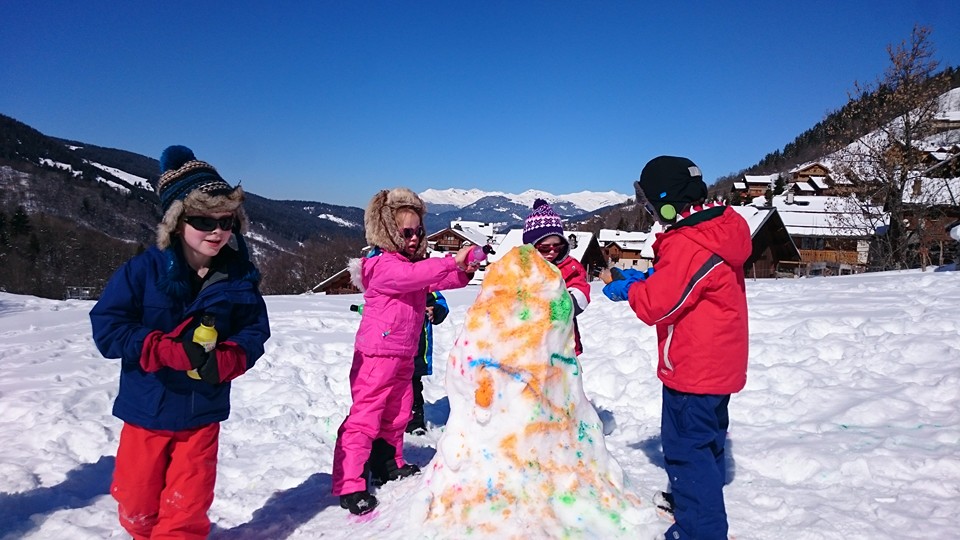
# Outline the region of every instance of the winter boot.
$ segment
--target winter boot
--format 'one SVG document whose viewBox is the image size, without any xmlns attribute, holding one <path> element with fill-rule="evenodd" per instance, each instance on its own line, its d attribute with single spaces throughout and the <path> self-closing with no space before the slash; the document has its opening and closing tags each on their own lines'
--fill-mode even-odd
<svg viewBox="0 0 960 540">
<path fill-rule="evenodd" d="M 426 433 L 426 428 L 424 414 L 423 384 L 421 378 L 414 376 L 413 383 L 413 395 L 412 416 L 404 431 L 409 434 L 422 435 Z"/>
<path fill-rule="evenodd" d="M 395 458 L 396 452 L 395 447 L 391 445 L 384 440 L 379 438 L 374 440 L 369 461 L 367 463 L 370 475 L 372 485 L 381 485 L 387 482 L 411 476 L 420 472 L 419 466 L 407 463 L 402 467 L 397 467 Z"/>
<path fill-rule="evenodd" d="M 420 473 L 420 468 L 414 464 L 408 463 L 401 467 L 396 467 L 395 463 L 391 461 L 388 465 L 387 469 L 388 471 L 385 476 L 380 478 L 382 484 L 391 481 L 402 479 Z"/>
<path fill-rule="evenodd" d="M 413 416 L 405 429 L 405 433 L 416 435 L 422 435 L 426 434 L 426 428 L 422 409 L 419 411 L 415 410 Z"/>
<path fill-rule="evenodd" d="M 340 496 L 340 506 L 348 510 L 355 515 L 363 515 L 372 511 L 378 504 L 378 500 L 366 490 L 361 491 Z"/>
</svg>

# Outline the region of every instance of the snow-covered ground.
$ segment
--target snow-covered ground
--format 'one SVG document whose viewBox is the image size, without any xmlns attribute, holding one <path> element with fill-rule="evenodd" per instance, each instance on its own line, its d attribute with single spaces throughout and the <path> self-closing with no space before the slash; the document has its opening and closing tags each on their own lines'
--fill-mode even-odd
<svg viewBox="0 0 960 540">
<path fill-rule="evenodd" d="M 751 334 L 750 370 L 746 389 L 731 400 L 729 483 L 725 490 L 732 537 L 738 539 L 814 539 L 957 538 L 960 519 L 960 272 L 904 272 L 830 278 L 748 282 Z M 216 498 L 211 511 L 215 539 L 417 539 L 410 496 L 419 488 L 417 477 L 384 486 L 377 493 L 382 506 L 362 520 L 349 516 L 328 492 L 335 432 L 349 405 L 348 374 L 358 317 L 347 308 L 358 296 L 268 296 L 273 335 L 257 367 L 234 384 L 232 417 L 223 424 Z M 87 315 L 92 302 L 47 300 L 0 293 L 0 538 L 124 538 L 108 489 L 121 422 L 109 415 L 119 376 L 116 361 L 102 359 L 92 343 Z M 659 442 L 660 385 L 655 377 L 655 336 L 623 304 L 606 301 L 595 284 L 593 303 L 581 317 L 583 385 L 605 423 L 607 449 L 625 470 L 629 489 L 644 500 L 666 485 Z M 450 408 L 443 388 L 445 360 L 478 288 L 474 286 L 447 294 L 452 314 L 436 330 L 436 373 L 425 380 L 429 434 L 407 439 L 406 457 L 422 466 L 431 460 Z"/>
</svg>

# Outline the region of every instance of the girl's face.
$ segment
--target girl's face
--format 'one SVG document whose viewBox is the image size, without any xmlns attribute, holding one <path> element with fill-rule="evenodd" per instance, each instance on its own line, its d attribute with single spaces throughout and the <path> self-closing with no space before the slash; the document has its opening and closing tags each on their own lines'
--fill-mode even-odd
<svg viewBox="0 0 960 540">
<path fill-rule="evenodd" d="M 534 246 L 537 250 L 547 261 L 553 263 L 565 245 L 563 239 L 557 235 L 550 235 L 541 240 Z"/>
<path fill-rule="evenodd" d="M 232 234 L 232 228 L 236 219 L 232 212 L 222 212 L 205 215 L 187 216 L 183 218 L 180 231 L 186 256 L 189 261 L 196 261 L 207 262 L 216 255 L 229 240 Z"/>
<path fill-rule="evenodd" d="M 424 234 L 419 215 L 411 211 L 401 211 L 397 216 L 397 222 L 400 235 L 403 240 L 403 253 L 411 256 L 415 254 L 420 243 L 423 239 Z"/>
</svg>

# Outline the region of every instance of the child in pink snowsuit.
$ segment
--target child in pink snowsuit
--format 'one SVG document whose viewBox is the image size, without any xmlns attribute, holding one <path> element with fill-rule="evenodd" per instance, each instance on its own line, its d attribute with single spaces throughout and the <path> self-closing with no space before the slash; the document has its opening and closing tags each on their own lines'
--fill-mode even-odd
<svg viewBox="0 0 960 540">
<path fill-rule="evenodd" d="M 420 472 L 416 465 L 405 463 L 402 453 L 404 430 L 411 416 L 413 396 L 410 382 L 414 371 L 413 358 L 417 351 L 428 291 L 461 288 L 468 283 L 475 266 L 467 264 L 467 257 L 473 246 L 463 247 L 454 257 L 426 258 L 426 242 L 422 221 L 426 206 L 415 193 L 405 188 L 381 191 L 374 196 L 365 212 L 366 240 L 375 248 L 367 258 L 351 261 L 352 280 L 364 293 L 364 309 L 355 342 L 355 351 L 350 376 L 352 404 L 348 415 L 340 426 L 334 454 L 332 492 L 340 497 L 341 506 L 358 515 L 372 511 L 378 501 L 369 491 L 364 472 L 364 464 L 370 456 L 374 439 L 382 438 L 396 450 L 392 460 L 387 462 L 388 477 L 382 480 L 398 479 Z"/>
</svg>

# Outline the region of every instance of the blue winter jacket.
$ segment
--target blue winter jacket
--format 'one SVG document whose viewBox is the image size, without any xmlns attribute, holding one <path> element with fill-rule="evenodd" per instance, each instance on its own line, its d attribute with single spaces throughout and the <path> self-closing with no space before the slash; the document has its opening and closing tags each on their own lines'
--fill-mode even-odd
<svg viewBox="0 0 960 540">
<path fill-rule="evenodd" d="M 219 342 L 232 341 L 245 350 L 248 370 L 264 352 L 264 344 L 270 336 L 266 307 L 258 288 L 259 274 L 248 258 L 242 238 L 238 237 L 240 252 L 225 246 L 215 259 L 199 293 L 193 298 L 189 277 L 192 271 L 184 261 L 178 240 L 162 252 L 154 246 L 124 264 L 109 281 L 101 297 L 90 313 L 94 341 L 104 357 L 121 359 L 120 388 L 113 407 L 113 415 L 126 422 L 149 429 L 174 431 L 188 429 L 224 420 L 230 415 L 230 382 L 213 385 L 187 377 L 186 372 L 165 368 L 153 373 L 143 371 L 139 363 L 145 337 L 152 331 L 170 332 L 187 318 L 210 314 L 215 316 Z"/>
<path fill-rule="evenodd" d="M 415 364 L 415 369 L 414 376 L 423 376 L 432 375 L 432 361 L 433 339 L 432 325 L 437 325 L 442 323 L 449 312 L 447 301 L 439 291 L 435 291 L 427 294 L 427 307 L 433 306 L 433 323 L 425 316 L 417 354 L 414 358 Z"/>
</svg>

